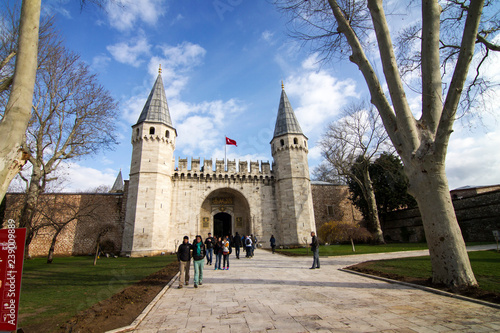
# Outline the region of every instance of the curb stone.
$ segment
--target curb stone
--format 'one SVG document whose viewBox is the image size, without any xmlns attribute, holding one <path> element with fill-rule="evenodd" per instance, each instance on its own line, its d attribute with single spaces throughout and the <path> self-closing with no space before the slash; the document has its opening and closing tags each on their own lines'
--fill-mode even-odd
<svg viewBox="0 0 500 333">
<path fill-rule="evenodd" d="M 440 295 L 458 299 L 487 306 L 498 309 L 500 309 L 500 304 L 493 303 L 486 301 L 468 297 L 466 296 L 460 295 L 429 287 L 396 280 L 391 279 L 377 276 L 368 274 L 346 269 L 341 267 L 340 271 L 370 278 L 383 281 L 389 283 L 398 284 L 425 291 Z"/>
<path fill-rule="evenodd" d="M 177 279 L 180 273 L 178 272 L 169 282 L 156 296 L 148 305 L 143 311 L 130 325 L 112 330 L 105 332 L 106 333 L 114 333 L 129 332 L 135 330 L 144 319 L 148 315 L 151 310 L 161 298 Z"/>
</svg>

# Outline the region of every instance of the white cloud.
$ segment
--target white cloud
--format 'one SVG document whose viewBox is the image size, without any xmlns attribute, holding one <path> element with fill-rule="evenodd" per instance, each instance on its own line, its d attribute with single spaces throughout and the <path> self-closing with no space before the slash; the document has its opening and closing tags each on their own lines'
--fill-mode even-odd
<svg viewBox="0 0 500 333">
<path fill-rule="evenodd" d="M 99 72 L 101 73 L 106 71 L 107 66 L 111 60 L 111 58 L 105 55 L 101 54 L 96 56 L 92 59 L 92 62 L 91 67 L 94 72 Z"/>
<path fill-rule="evenodd" d="M 359 96 L 356 90 L 355 82 L 351 79 L 341 80 L 337 79 L 330 73 L 324 70 L 315 70 L 317 67 L 317 62 L 315 56 L 311 56 L 303 62 L 303 71 L 289 77 L 285 85 L 285 90 L 289 96 L 298 97 L 298 105 L 294 108 L 296 115 L 304 133 L 307 135 L 318 130 L 322 132 L 325 125 L 339 115 L 342 109 L 349 102 L 349 98 Z"/>
<path fill-rule="evenodd" d="M 95 189 L 99 186 L 104 185 L 111 187 L 115 180 L 119 170 L 110 169 L 108 168 L 100 170 L 80 165 L 76 163 L 70 162 L 71 163 L 60 164 L 61 172 L 65 174 L 64 177 L 67 182 L 64 187 L 64 192 L 82 191 Z"/>
<path fill-rule="evenodd" d="M 261 34 L 261 38 L 265 41 L 272 45 L 274 44 L 273 37 L 274 37 L 274 33 L 268 30 L 266 30 Z"/>
<path fill-rule="evenodd" d="M 465 136 L 465 132 L 459 130 L 451 136 L 446 162 L 446 168 L 450 189 L 468 185 L 485 185 L 500 184 L 500 173 L 497 166 L 500 165 L 500 152 L 497 150 L 500 145 L 500 130 L 493 131 L 472 136 Z"/>
<path fill-rule="evenodd" d="M 166 4 L 166 0 L 116 0 L 114 1 L 108 1 L 106 7 L 106 13 L 107 11 L 110 25 L 117 30 L 124 31 L 130 30 L 140 23 L 145 23 L 150 26 L 154 26 L 158 21 L 159 18 L 165 14 L 167 5 Z"/>
<path fill-rule="evenodd" d="M 176 145 L 179 151 L 189 156 L 197 153 L 206 156 L 211 156 L 217 148 L 224 145 L 224 131 L 226 129 L 226 124 L 230 123 L 231 118 L 245 110 L 245 106 L 239 101 L 232 99 L 228 101 L 215 100 L 217 101 L 207 101 L 197 104 L 190 104 L 182 102 L 173 104 L 172 109 L 175 113 L 177 119 L 174 124 L 179 133 L 184 133 L 177 140 Z M 176 108 L 179 104 L 180 109 Z M 178 119 L 179 115 L 182 119 Z"/>
<path fill-rule="evenodd" d="M 145 37 L 140 37 L 128 43 L 126 42 L 122 42 L 112 45 L 107 46 L 107 50 L 109 51 L 116 61 L 134 66 L 135 67 L 139 67 L 143 60 L 139 59 L 140 56 L 149 54 L 150 48 L 151 47 Z"/>
</svg>

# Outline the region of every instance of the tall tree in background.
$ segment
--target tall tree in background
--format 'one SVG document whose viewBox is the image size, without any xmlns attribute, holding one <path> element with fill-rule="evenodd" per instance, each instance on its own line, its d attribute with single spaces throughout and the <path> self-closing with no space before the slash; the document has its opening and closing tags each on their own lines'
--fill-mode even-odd
<svg viewBox="0 0 500 333">
<path fill-rule="evenodd" d="M 482 61 L 476 66 L 476 75 L 467 82 L 469 68 L 475 53 L 483 52 L 484 57 L 493 51 L 500 51 L 500 46 L 495 44 L 493 39 L 500 27 L 496 1 L 486 1 L 486 9 L 493 9 L 483 17 L 484 0 L 450 0 L 446 1 L 426 0 L 421 1 L 421 20 L 412 40 L 418 40 L 420 45 L 414 67 L 410 70 L 414 76 L 417 71 L 421 78 L 422 110 L 412 110 L 421 117 L 416 118 L 410 108 L 399 69 L 389 27 L 382 0 L 310 0 L 275 0 L 278 6 L 290 14 L 292 29 L 297 32 L 296 37 L 314 42 L 327 59 L 334 55 L 347 56 L 357 66 L 364 78 L 369 89 L 372 104 L 376 106 L 389 136 L 404 164 L 409 181 L 409 192 L 416 198 L 421 214 L 431 257 L 433 282 L 452 286 L 463 287 L 477 285 L 467 254 L 464 241 L 459 228 L 450 196 L 445 169 L 446 152 L 464 87 L 468 91 L 477 91 Z M 378 75 L 367 55 L 370 47 L 370 35 L 373 30 L 383 72 L 383 76 Z M 388 95 L 383 89 L 387 83 Z M 409 48 L 414 45 L 404 45 Z"/>
<path fill-rule="evenodd" d="M 17 43 L 15 50 L 0 62 L 0 72 L 7 66 L 9 62 L 15 59 L 15 68 L 12 77 L 1 78 L 0 89 L 10 88 L 10 95 L 2 117 L 0 121 L 0 132 L 2 136 L 0 140 L 0 201 L 3 199 L 10 183 L 26 163 L 29 153 L 25 146 L 25 134 L 31 115 L 31 108 L 37 69 L 37 62 L 41 4 L 41 0 L 23 0 L 22 3 L 18 28 Z M 79 0 L 82 7 L 88 2 L 101 6 L 107 0 Z"/>
<path fill-rule="evenodd" d="M 383 152 L 376 160 L 370 164 L 369 169 L 370 179 L 372 180 L 379 216 L 383 221 L 383 215 L 396 209 L 413 208 L 418 207 L 415 199 L 407 192 L 408 188 L 408 179 L 404 173 L 403 166 L 399 158 L 389 153 Z M 369 215 L 368 203 L 364 198 L 363 193 L 357 182 L 349 178 L 348 184 L 352 202 L 362 213 L 366 220 Z"/>
<path fill-rule="evenodd" d="M 388 138 L 377 113 L 371 108 L 366 109 L 367 105 L 363 104 L 352 105 L 346 109 L 343 118 L 330 124 L 319 143 L 325 162 L 334 172 L 335 176 L 341 176 L 355 182 L 361 190 L 363 197 L 367 203 L 368 213 L 366 217 L 368 229 L 373 235 L 372 239 L 376 243 L 385 243 L 379 219 L 375 194 L 369 171 L 370 162 L 383 150 L 388 148 Z"/>
<path fill-rule="evenodd" d="M 27 147 L 30 153 L 29 161 L 31 165 L 30 175 L 26 177 L 20 174 L 27 184 L 26 201 L 20 215 L 20 226 L 28 228 L 26 246 L 28 250 L 33 234 L 29 232 L 39 196 L 46 191 L 48 183 L 58 179 L 56 172 L 62 162 L 74 160 L 111 148 L 117 143 L 115 139 L 115 122 L 117 115 L 117 105 L 107 90 L 100 85 L 96 75 L 90 72 L 88 66 L 80 60 L 78 56 L 57 43 L 46 48 L 47 53 L 41 52 L 40 56 L 42 65 L 37 74 L 34 97 L 33 114 L 27 132 Z"/>
</svg>

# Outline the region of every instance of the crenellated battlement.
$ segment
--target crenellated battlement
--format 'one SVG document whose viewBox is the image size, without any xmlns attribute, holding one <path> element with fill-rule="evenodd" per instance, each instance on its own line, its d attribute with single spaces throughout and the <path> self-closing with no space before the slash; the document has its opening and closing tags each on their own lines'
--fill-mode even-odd
<svg viewBox="0 0 500 333">
<path fill-rule="evenodd" d="M 188 166 L 189 158 L 179 158 L 178 162 L 173 174 L 175 178 L 208 178 L 206 177 L 214 178 L 228 178 L 249 179 L 253 178 L 262 179 L 270 179 L 275 177 L 269 161 L 243 161 L 239 160 L 237 164 L 235 160 L 228 160 L 225 168 L 224 163 L 224 159 L 217 159 L 214 161 L 211 159 L 204 159 L 202 163 L 201 158 L 191 158 L 191 164 L 189 169 Z"/>
</svg>

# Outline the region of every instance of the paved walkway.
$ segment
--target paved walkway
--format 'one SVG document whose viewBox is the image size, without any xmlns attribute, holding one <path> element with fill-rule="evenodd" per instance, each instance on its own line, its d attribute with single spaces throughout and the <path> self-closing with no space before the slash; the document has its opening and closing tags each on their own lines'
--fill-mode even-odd
<svg viewBox="0 0 500 333">
<path fill-rule="evenodd" d="M 425 255 L 427 251 L 415 251 L 403 253 L 321 258 L 321 269 L 311 270 L 312 257 L 288 257 L 257 249 L 254 259 L 236 259 L 232 253 L 230 271 L 214 271 L 212 266 L 205 266 L 203 285 L 196 289 L 191 285 L 177 290 L 177 280 L 156 304 L 134 332 L 271 332 L 458 332 L 500 332 L 500 310 L 490 307 L 435 294 L 406 286 L 388 283 L 340 271 L 338 269 L 361 261 L 415 255 Z"/>
</svg>

